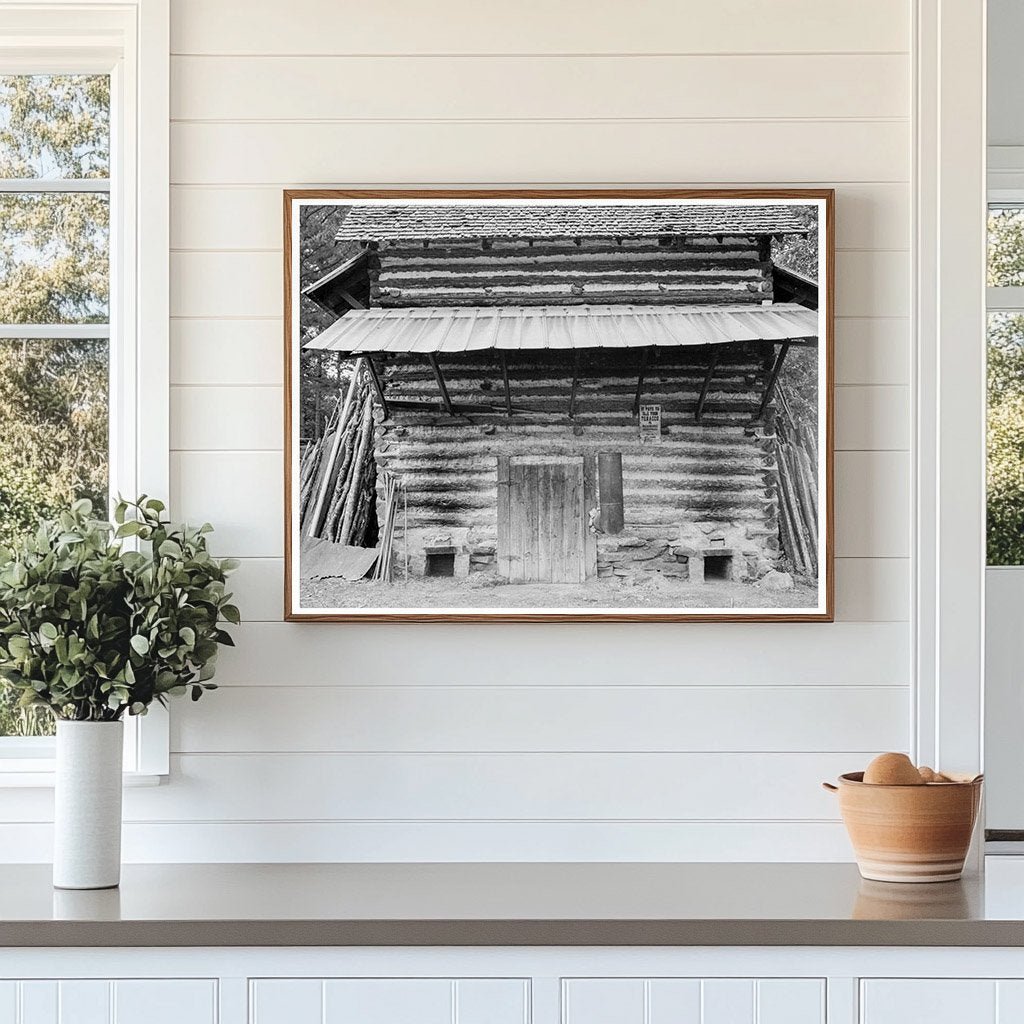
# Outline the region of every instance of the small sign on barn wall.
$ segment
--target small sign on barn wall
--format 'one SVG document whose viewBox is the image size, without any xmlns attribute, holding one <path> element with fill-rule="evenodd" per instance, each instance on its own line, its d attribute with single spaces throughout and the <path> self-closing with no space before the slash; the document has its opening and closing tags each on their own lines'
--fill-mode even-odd
<svg viewBox="0 0 1024 1024">
<path fill-rule="evenodd" d="M 661 432 L 662 406 L 658 404 L 641 404 L 639 411 L 639 435 L 642 444 L 660 444 L 662 439 Z"/>
</svg>

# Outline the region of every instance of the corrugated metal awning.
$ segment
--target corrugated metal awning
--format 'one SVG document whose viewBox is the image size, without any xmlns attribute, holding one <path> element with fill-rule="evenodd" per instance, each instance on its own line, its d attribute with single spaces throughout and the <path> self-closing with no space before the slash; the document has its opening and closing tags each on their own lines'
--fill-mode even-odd
<svg viewBox="0 0 1024 1024">
<path fill-rule="evenodd" d="M 310 349 L 362 353 L 453 353 L 488 349 L 515 350 L 670 347 L 680 347 L 755 341 L 786 342 L 817 339 L 818 313 L 793 303 L 764 306 L 590 306 L 373 308 L 348 312 L 303 347 Z"/>
</svg>

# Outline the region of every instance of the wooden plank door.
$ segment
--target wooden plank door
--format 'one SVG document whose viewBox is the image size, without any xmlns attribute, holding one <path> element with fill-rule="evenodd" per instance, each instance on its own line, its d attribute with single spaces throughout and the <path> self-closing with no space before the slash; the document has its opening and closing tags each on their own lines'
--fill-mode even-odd
<svg viewBox="0 0 1024 1024">
<path fill-rule="evenodd" d="M 498 469 L 498 569 L 514 582 L 582 583 L 592 573 L 587 571 L 592 552 L 588 543 L 583 460 L 573 463 L 520 463 L 500 458 Z"/>
</svg>

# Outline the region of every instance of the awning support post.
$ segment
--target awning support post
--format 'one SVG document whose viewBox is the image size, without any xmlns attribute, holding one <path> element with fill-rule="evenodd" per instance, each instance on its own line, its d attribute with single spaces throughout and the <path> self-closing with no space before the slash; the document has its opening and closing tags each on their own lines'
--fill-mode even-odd
<svg viewBox="0 0 1024 1024">
<path fill-rule="evenodd" d="M 695 423 L 700 424 L 702 420 L 705 405 L 711 382 L 719 361 L 720 349 L 716 346 L 712 351 L 711 356 L 706 373 L 697 402 L 695 414 Z"/>
<path fill-rule="evenodd" d="M 499 350 L 499 359 L 502 372 L 504 387 L 506 411 L 508 417 L 511 419 L 512 415 L 512 408 L 509 376 L 508 371 L 506 354 L 504 350 Z"/>
<path fill-rule="evenodd" d="M 757 423 L 763 420 L 776 385 L 784 361 L 791 343 L 785 340 L 781 345 L 772 367 L 760 406 L 754 422 Z"/>
<path fill-rule="evenodd" d="M 435 376 L 441 395 L 443 404 L 446 411 L 449 416 L 454 416 L 454 412 L 446 384 L 436 357 L 435 353 L 429 353 L 427 357 Z"/>
<path fill-rule="evenodd" d="M 633 408 L 633 416 L 639 417 L 640 406 L 646 370 L 650 354 L 650 348 L 644 348 L 642 351 L 640 364 L 638 374 L 638 381 Z"/>
<path fill-rule="evenodd" d="M 382 408 L 385 419 L 389 417 L 389 411 L 387 402 L 385 398 L 383 386 L 372 356 L 366 354 L 365 362 L 371 377 L 377 396 Z"/>
<path fill-rule="evenodd" d="M 573 374 L 570 392 L 569 411 L 569 418 L 573 420 L 575 413 L 576 398 L 579 380 L 580 358 L 580 349 L 574 350 L 573 370 Z"/>
</svg>

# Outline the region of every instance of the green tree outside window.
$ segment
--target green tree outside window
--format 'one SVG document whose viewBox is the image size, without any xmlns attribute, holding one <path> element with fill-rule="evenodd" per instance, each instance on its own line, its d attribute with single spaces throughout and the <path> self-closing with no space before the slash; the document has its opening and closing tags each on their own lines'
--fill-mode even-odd
<svg viewBox="0 0 1024 1024">
<path fill-rule="evenodd" d="M 25 182 L 24 187 L 0 194 L 0 325 L 105 325 L 109 316 L 109 195 L 101 183 L 98 191 L 74 191 L 74 182 L 110 178 L 110 92 L 108 76 L 76 75 L 0 75 L 0 178 Z M 4 544 L 78 498 L 88 498 L 102 515 L 107 508 L 109 343 L 103 338 L 30 337 L 9 329 L 0 342 L 0 544 Z M 0 686 L 0 735 L 40 735 L 51 729 L 48 717 L 19 710 L 11 693 Z M 67 191 L 47 191 L 35 182 L 71 181 Z"/>
<path fill-rule="evenodd" d="M 1024 565 L 1024 312 L 991 312 L 988 317 L 987 424 L 987 559 L 989 566 Z M 988 284 L 990 288 L 1018 288 L 1024 286 L 1024 208 L 1002 208 L 990 210 L 988 222 Z"/>
</svg>

